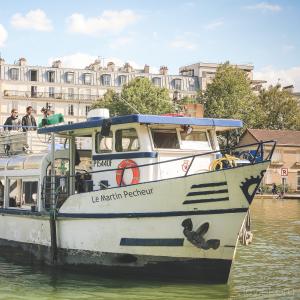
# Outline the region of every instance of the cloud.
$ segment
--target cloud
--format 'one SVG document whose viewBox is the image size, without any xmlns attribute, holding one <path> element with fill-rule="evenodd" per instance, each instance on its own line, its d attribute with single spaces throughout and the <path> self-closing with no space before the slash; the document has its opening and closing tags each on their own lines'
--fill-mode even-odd
<svg viewBox="0 0 300 300">
<path fill-rule="evenodd" d="M 194 43 L 190 42 L 184 38 L 182 37 L 178 37 L 169 43 L 172 48 L 179 48 L 187 50 L 194 50 L 196 49 L 196 45 Z"/>
<path fill-rule="evenodd" d="M 219 27 L 220 27 L 225 23 L 221 20 L 217 20 L 212 22 L 211 22 L 205 25 L 204 24 L 204 29 L 209 30 L 214 30 Z"/>
<path fill-rule="evenodd" d="M 286 69 L 276 69 L 272 66 L 267 66 L 258 71 L 254 71 L 254 79 L 258 79 L 267 80 L 267 86 L 273 84 L 271 85 L 275 85 L 279 82 L 282 86 L 293 85 L 294 85 L 295 89 L 295 91 L 300 91 L 300 66 Z"/>
<path fill-rule="evenodd" d="M 117 34 L 121 32 L 130 25 L 135 23 L 141 17 L 133 11 L 128 9 L 125 10 L 105 10 L 100 16 L 94 17 L 86 17 L 79 13 L 75 13 L 67 18 L 67 28 L 69 32 L 73 33 L 77 33 L 96 36 L 103 36 L 111 34 Z"/>
<path fill-rule="evenodd" d="M 288 45 L 283 45 L 282 48 L 283 52 L 290 52 L 294 50 L 295 48 L 295 46 L 290 44 L 286 44 Z"/>
<path fill-rule="evenodd" d="M 116 38 L 111 42 L 109 46 L 113 49 L 117 49 L 126 45 L 128 45 L 133 41 L 133 37 L 131 36 L 122 36 L 117 38 Z"/>
<path fill-rule="evenodd" d="M 48 60 L 48 64 L 51 65 L 53 61 L 57 60 L 61 60 L 62 62 L 62 67 L 71 68 L 78 68 L 82 69 L 94 62 L 95 60 L 100 58 L 101 60 L 102 65 L 106 66 L 108 62 L 114 62 L 116 66 L 120 67 L 124 65 L 125 61 L 119 58 L 115 57 L 108 57 L 104 58 L 96 56 L 97 55 L 92 55 L 85 53 L 78 52 L 73 54 L 57 57 L 50 57 Z M 131 66 L 136 69 L 142 69 L 143 67 L 144 66 L 140 65 L 134 61 L 129 60 L 125 62 L 129 62 Z"/>
<path fill-rule="evenodd" d="M 49 19 L 48 18 L 44 11 L 40 9 L 35 9 L 37 10 L 31 10 L 25 15 L 23 15 L 19 13 L 14 14 L 11 19 L 11 22 L 12 26 L 18 29 L 32 29 L 38 31 L 51 31 L 53 28 L 51 20 Z"/>
<path fill-rule="evenodd" d="M 5 45 L 5 43 L 8 36 L 7 32 L 3 25 L 0 24 L 0 47 L 6 46 Z"/>
<path fill-rule="evenodd" d="M 277 12 L 281 10 L 283 8 L 277 4 L 273 4 L 266 2 L 261 2 L 254 5 L 246 6 L 245 7 L 246 9 L 253 10 L 259 10 L 264 12 L 267 11 Z"/>
</svg>

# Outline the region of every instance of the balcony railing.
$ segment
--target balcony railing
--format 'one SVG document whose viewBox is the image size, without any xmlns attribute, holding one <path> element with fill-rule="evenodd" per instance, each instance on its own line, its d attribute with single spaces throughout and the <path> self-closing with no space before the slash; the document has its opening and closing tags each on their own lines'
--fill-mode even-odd
<svg viewBox="0 0 300 300">
<path fill-rule="evenodd" d="M 40 92 L 32 91 L 22 91 L 8 90 L 4 90 L 4 97 L 11 98 L 40 98 L 44 99 L 73 100 L 88 101 L 92 101 L 96 100 L 100 98 L 100 96 L 96 95 L 79 94 L 59 93 Z"/>
</svg>

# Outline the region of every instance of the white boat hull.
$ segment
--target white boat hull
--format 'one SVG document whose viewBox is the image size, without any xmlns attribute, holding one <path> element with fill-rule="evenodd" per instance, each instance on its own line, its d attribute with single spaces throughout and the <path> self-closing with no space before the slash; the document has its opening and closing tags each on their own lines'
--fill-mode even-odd
<svg viewBox="0 0 300 300">
<path fill-rule="evenodd" d="M 76 194 L 68 198 L 57 214 L 56 228 L 58 252 L 57 253 L 57 265 L 87 266 L 97 269 L 124 274 L 148 275 L 154 277 L 162 277 L 168 280 L 173 279 L 218 282 L 227 282 L 232 261 L 234 257 L 238 234 L 256 190 L 269 163 L 265 162 L 221 171 L 197 174 L 188 176 L 81 194 Z M 49 223 L 49 215 L 10 209 L 2 209 L 0 217 L 0 232 L 1 254 L 11 247 L 25 249 L 42 261 L 50 262 L 51 254 L 51 235 Z M 208 223 L 206 230 L 202 235 L 198 233 Z"/>
</svg>

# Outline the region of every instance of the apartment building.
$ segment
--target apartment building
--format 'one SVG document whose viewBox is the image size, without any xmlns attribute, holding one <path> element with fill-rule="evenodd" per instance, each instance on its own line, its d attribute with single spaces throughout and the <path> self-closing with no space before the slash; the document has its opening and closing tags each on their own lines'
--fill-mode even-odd
<svg viewBox="0 0 300 300">
<path fill-rule="evenodd" d="M 26 58 L 21 58 L 13 64 L 6 63 L 4 59 L 0 57 L 0 121 L 2 125 L 9 114 L 12 108 L 17 108 L 20 115 L 25 114 L 25 110 L 26 106 L 31 105 L 36 110 L 38 115 L 41 115 L 40 111 L 42 107 L 50 106 L 55 112 L 64 114 L 66 123 L 77 122 L 85 119 L 88 112 L 93 102 L 102 97 L 108 89 L 113 89 L 119 93 L 123 85 L 137 77 L 145 77 L 152 81 L 154 85 L 167 88 L 170 94 L 170 100 L 178 100 L 185 96 L 195 97 L 200 85 L 197 76 L 177 75 L 168 75 L 168 69 L 165 65 L 161 67 L 158 74 L 154 74 L 150 73 L 150 68 L 147 64 L 143 69 L 134 69 L 131 65 L 127 63 L 122 67 L 117 67 L 113 62 L 109 62 L 104 68 L 98 59 L 84 69 L 63 68 L 61 61 L 54 61 L 50 67 L 28 65 Z"/>
</svg>

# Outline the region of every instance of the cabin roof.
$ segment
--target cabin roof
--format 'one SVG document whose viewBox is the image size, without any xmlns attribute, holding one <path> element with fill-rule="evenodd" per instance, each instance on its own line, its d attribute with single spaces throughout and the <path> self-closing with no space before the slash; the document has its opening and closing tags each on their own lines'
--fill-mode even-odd
<svg viewBox="0 0 300 300">
<path fill-rule="evenodd" d="M 200 118 L 186 117 L 163 116 L 153 115 L 131 114 L 133 115 L 117 116 L 111 118 L 112 124 L 113 125 L 132 123 L 153 124 L 159 124 L 190 125 L 208 127 L 215 127 L 217 130 L 222 131 L 242 127 L 244 123 L 240 120 L 226 119 Z M 45 127 L 38 129 L 38 133 L 67 133 L 68 131 L 72 131 L 80 129 L 86 129 L 90 128 L 101 127 L 104 118 L 91 118 L 86 121 L 77 123 L 60 125 L 48 127 Z"/>
</svg>

